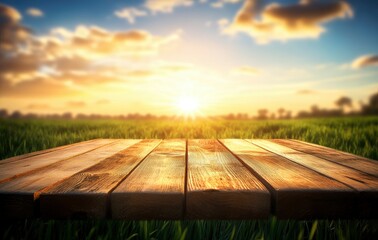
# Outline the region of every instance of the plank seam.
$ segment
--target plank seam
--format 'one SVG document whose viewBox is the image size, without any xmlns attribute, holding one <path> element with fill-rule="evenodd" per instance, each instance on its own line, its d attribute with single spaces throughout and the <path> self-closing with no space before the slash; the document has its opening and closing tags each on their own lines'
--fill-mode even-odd
<svg viewBox="0 0 378 240">
<path fill-rule="evenodd" d="M 112 188 L 108 191 L 106 198 L 106 218 L 112 219 L 111 202 L 111 194 L 127 177 L 131 175 L 148 156 L 162 143 L 162 139 L 160 139 L 160 142 L 150 151 L 144 156 L 142 160 L 140 160 L 138 164 L 136 164 L 134 168 L 126 175 Z"/>
<path fill-rule="evenodd" d="M 33 216 L 38 217 L 40 216 L 40 201 L 39 197 L 42 193 L 47 191 L 52 188 L 60 184 L 64 181 L 76 174 L 77 173 L 75 173 L 70 176 L 54 183 L 37 191 L 33 193 L 34 201 Z M 118 139 L 114 141 L 100 146 L 93 149 L 74 156 L 67 158 L 57 162 L 53 163 L 41 168 L 34 170 L 37 171 L 42 170 L 52 165 L 59 163 L 64 160 L 68 160 L 75 157 L 88 153 L 105 146 L 114 145 L 122 140 L 120 139 Z M 87 169 L 93 166 L 94 165 L 92 165 L 85 169 Z"/>
<path fill-rule="evenodd" d="M 259 174 L 251 167 L 249 166 L 230 149 L 218 139 L 217 140 L 220 144 L 226 148 L 226 150 L 230 152 L 243 166 L 253 175 L 266 187 L 269 192 L 271 197 L 271 201 L 270 205 L 272 213 L 275 213 L 275 208 L 276 192 L 274 188 Z"/>
<path fill-rule="evenodd" d="M 72 174 L 71 176 L 67 177 L 56 182 L 35 192 L 34 194 L 34 198 L 36 201 L 39 197 L 39 195 L 62 183 L 64 181 L 76 174 L 82 171 L 84 171 L 92 167 L 98 163 L 94 163 L 93 165 L 88 166 L 88 167 L 81 170 Z M 100 148 L 102 147 L 114 145 L 121 141 L 123 139 L 119 139 L 119 140 L 110 143 L 103 146 L 98 147 Z M 118 153 L 118 152 L 112 155 L 110 156 L 113 156 Z M 126 148 L 126 149 L 132 146 L 134 145 L 130 145 L 130 146 Z M 97 148 L 92 150 L 90 151 L 93 151 L 95 150 L 99 148 Z M 100 162 L 106 159 L 107 158 L 103 159 Z M 52 164 L 48 166 L 50 166 L 54 164 L 56 163 L 54 163 Z M 57 163 L 61 163 L 59 162 L 61 161 L 57 162 Z M 67 159 L 68 160 L 71 158 Z"/>
<path fill-rule="evenodd" d="M 327 158 L 323 156 L 313 155 L 306 152 L 305 151 L 294 148 L 287 146 L 284 144 L 277 142 L 273 142 L 275 143 L 285 147 L 287 147 L 293 150 L 306 154 L 314 156 L 327 161 L 330 162 L 337 164 L 341 166 L 346 167 L 351 169 L 362 173 L 365 174 L 369 175 L 376 178 L 377 176 L 374 175 L 363 171 L 347 165 L 342 164 L 341 162 L 328 159 Z M 322 148 L 316 147 L 317 149 L 321 149 Z M 313 145 L 309 145 L 307 146 L 311 146 Z M 291 141 L 293 140 L 288 140 Z M 295 140 L 294 142 L 296 142 Z"/>
<path fill-rule="evenodd" d="M 112 142 L 104 144 L 87 151 L 71 156 L 67 158 L 64 158 L 53 163 L 48 164 L 48 165 L 38 168 L 21 173 L 17 174 L 7 178 L 0 180 L 0 184 L 3 183 L 8 182 L 17 178 L 20 177 L 31 174 L 35 173 L 37 171 L 42 170 L 49 167 L 52 164 L 53 164 L 70 159 L 81 155 L 95 150 L 101 147 L 106 146 L 113 143 L 120 141 L 120 139 L 117 139 Z"/>
<path fill-rule="evenodd" d="M 187 212 L 186 214 L 187 208 L 186 210 L 187 200 L 187 191 L 188 185 L 187 187 L 188 181 L 188 139 L 186 139 L 185 159 L 185 169 L 184 186 L 184 201 L 183 210 L 182 214 L 183 218 L 187 218 L 186 217 Z"/>
<path fill-rule="evenodd" d="M 249 143 L 261 148 L 262 148 L 267 151 L 273 154 L 284 158 L 296 164 L 306 168 L 321 175 L 334 181 L 336 181 L 346 186 L 359 193 L 361 191 L 359 191 L 353 187 L 345 183 L 331 177 L 320 172 L 319 172 L 316 170 L 307 166 L 294 161 L 284 156 L 271 151 L 259 145 L 249 141 L 245 139 L 243 139 Z"/>
</svg>

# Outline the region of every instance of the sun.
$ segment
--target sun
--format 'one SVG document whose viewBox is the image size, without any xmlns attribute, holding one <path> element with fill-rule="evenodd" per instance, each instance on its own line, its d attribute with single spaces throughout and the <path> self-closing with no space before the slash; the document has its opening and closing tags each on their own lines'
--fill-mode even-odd
<svg viewBox="0 0 378 240">
<path fill-rule="evenodd" d="M 176 103 L 176 105 L 180 113 L 181 114 L 187 116 L 193 116 L 198 112 L 199 106 L 199 101 L 195 98 L 191 96 L 182 96 L 180 97 L 179 97 Z"/>
</svg>

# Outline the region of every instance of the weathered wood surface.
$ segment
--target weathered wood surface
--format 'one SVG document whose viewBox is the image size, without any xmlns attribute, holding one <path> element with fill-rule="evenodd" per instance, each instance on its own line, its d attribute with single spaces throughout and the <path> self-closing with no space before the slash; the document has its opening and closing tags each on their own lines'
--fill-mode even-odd
<svg viewBox="0 0 378 240">
<path fill-rule="evenodd" d="M 304 153 L 282 145 L 272 142 L 272 141 L 256 139 L 257 140 L 247 140 L 256 145 L 264 148 L 276 154 L 278 154 L 290 160 L 322 174 L 328 177 L 336 180 L 354 189 L 359 192 L 358 203 L 355 209 L 363 215 L 370 215 L 373 217 L 378 215 L 378 206 L 373 204 L 378 202 L 378 178 L 364 172 L 357 170 L 311 155 Z"/>
<path fill-rule="evenodd" d="M 303 142 L 296 140 L 275 139 L 270 141 L 272 141 L 304 153 L 311 155 L 331 161 L 345 166 L 353 168 L 372 175 L 378 178 L 378 166 L 376 161 L 365 158 L 351 154 L 329 148 L 322 146 L 309 143 Z"/>
<path fill-rule="evenodd" d="M 111 204 L 112 216 L 115 218 L 138 219 L 178 219 L 183 218 L 185 192 L 185 171 L 186 163 L 185 159 L 186 151 L 186 140 L 165 140 L 131 173 L 129 177 L 124 180 L 111 194 Z"/>
<path fill-rule="evenodd" d="M 101 147 L 89 152 L 68 159 L 64 161 L 60 161 L 52 164 L 44 168 L 37 170 L 32 174 L 22 176 L 12 181 L 5 182 L 0 184 L 0 212 L 6 216 L 13 217 L 32 217 L 34 214 L 34 202 L 38 199 L 41 192 L 45 191 L 76 173 L 97 163 L 136 143 L 141 140 L 120 140 L 110 144 Z"/>
<path fill-rule="evenodd" d="M 273 210 L 274 214 L 281 218 L 287 218 L 294 217 L 298 218 L 346 216 L 350 215 L 350 206 L 353 205 L 356 197 L 356 191 L 336 181 L 326 177 L 316 172 L 292 162 L 279 155 L 270 152 L 262 148 L 252 144 L 244 140 L 228 139 L 221 141 L 224 145 L 246 164 L 247 167 L 258 175 L 260 180 L 265 183 L 272 192 L 273 202 Z"/>
<path fill-rule="evenodd" d="M 64 145 L 52 148 L 28 153 L 21 155 L 16 156 L 1 160 L 0 161 L 0 165 L 19 160 L 30 157 L 47 153 L 59 150 L 64 148 L 71 147 L 75 145 L 86 143 L 88 143 L 92 141 L 94 141 L 97 139 L 92 139 L 94 140 L 91 140 L 80 142 L 75 143 L 67 145 Z"/>
<path fill-rule="evenodd" d="M 188 140 L 188 176 L 186 206 L 186 217 L 192 219 L 220 219 L 224 218 L 237 219 L 242 219 L 268 217 L 270 213 L 270 195 L 268 191 L 260 181 L 250 172 L 223 146 L 216 140 Z"/>
<path fill-rule="evenodd" d="M 0 165 L 0 183 L 11 180 L 15 178 L 32 172 L 36 170 L 47 166 L 50 164 L 70 158 L 79 155 L 115 141 L 117 141 L 113 139 L 100 139 L 92 141 L 79 143 L 80 144 L 74 144 L 65 148 L 58 149 L 57 151 L 48 152 L 44 154 L 36 155 L 30 157 L 24 158 L 24 161 L 10 161 L 5 164 Z"/>
<path fill-rule="evenodd" d="M 378 161 L 372 160 L 313 144 L 292 140 L 275 139 L 271 140 L 246 140 L 236 139 L 208 140 L 204 139 L 196 140 L 173 139 L 169 140 L 144 140 L 97 139 L 93 140 L 36 152 L 0 161 L 0 210 L 2 219 L 31 217 L 64 218 L 77 218 L 86 217 L 126 219 L 249 219 L 262 218 L 272 214 L 280 218 L 339 218 L 352 217 L 377 218 L 378 186 Z"/>
<path fill-rule="evenodd" d="M 137 164 L 149 154 L 160 142 L 160 140 L 143 140 L 126 149 L 114 155 L 107 158 L 93 166 L 79 172 L 57 185 L 42 193 L 40 197 L 41 209 L 41 215 L 44 217 L 70 217 L 74 216 L 83 217 L 92 217 L 103 218 L 107 216 L 108 195 L 134 168 Z"/>
</svg>

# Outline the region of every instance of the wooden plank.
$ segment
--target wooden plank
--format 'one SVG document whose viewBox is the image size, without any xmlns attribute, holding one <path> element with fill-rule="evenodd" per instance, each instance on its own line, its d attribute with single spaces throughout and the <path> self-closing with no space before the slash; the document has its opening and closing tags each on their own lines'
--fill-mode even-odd
<svg viewBox="0 0 378 240">
<path fill-rule="evenodd" d="M 192 219 L 246 219 L 267 218 L 270 213 L 270 193 L 260 181 L 237 159 L 222 145 L 216 140 L 188 140 L 188 166 L 187 170 L 188 178 L 187 183 L 186 206 L 186 217 Z"/>
<path fill-rule="evenodd" d="M 40 195 L 40 202 L 41 216 L 46 217 L 64 218 L 75 217 L 91 217 L 102 218 L 107 216 L 108 206 L 108 195 L 137 165 L 159 144 L 161 140 L 143 140 L 138 143 L 112 156 L 107 158 L 93 166 L 79 172 L 57 185 L 44 192 Z"/>
<path fill-rule="evenodd" d="M 26 218 L 35 215 L 34 211 L 35 207 L 35 202 L 41 192 L 47 190 L 51 187 L 76 173 L 93 165 L 140 141 L 141 140 L 120 140 L 110 144 L 101 147 L 94 150 L 72 158 L 54 163 L 44 168 L 37 170 L 32 174 L 23 176 L 7 182 L 0 184 L 0 206 L 1 218 Z"/>
<path fill-rule="evenodd" d="M 313 144 L 309 144 L 301 141 L 280 139 L 274 139 L 273 142 L 283 145 L 296 150 L 302 152 L 321 158 L 343 165 L 349 167 L 353 168 L 372 175 L 378 178 L 378 161 L 371 160 L 363 157 L 358 156 L 348 153 L 332 149 L 318 145 Z"/>
<path fill-rule="evenodd" d="M 360 156 L 350 153 L 341 151 L 339 150 L 324 146 L 312 143 L 299 140 L 295 139 L 290 139 L 290 141 L 296 142 L 308 145 L 322 149 L 326 150 L 331 151 L 334 153 L 337 153 L 343 156 L 348 159 L 351 158 L 355 158 L 367 160 L 372 160 L 361 156 Z"/>
<path fill-rule="evenodd" d="M 40 155 L 51 152 L 55 151 L 76 145 L 81 144 L 85 142 L 88 143 L 92 141 L 99 140 L 97 139 L 93 139 L 91 140 L 80 142 L 74 143 L 72 144 L 64 145 L 52 148 L 32 152 L 21 155 L 16 156 L 1 160 L 0 161 L 0 165 L 9 163 L 10 162 L 18 161 L 27 158 L 34 156 Z"/>
<path fill-rule="evenodd" d="M 186 163 L 185 159 L 186 149 L 186 140 L 173 140 L 165 140 L 136 168 L 111 194 L 111 208 L 113 218 L 140 219 L 179 219 L 183 217 L 184 196 L 185 182 L 185 169 Z"/>
<path fill-rule="evenodd" d="M 244 163 L 268 188 L 271 192 L 272 196 L 272 208 L 273 212 L 279 218 L 288 218 L 347 217 L 353 215 L 350 208 L 355 202 L 357 192 L 349 187 L 316 172 L 250 143 L 244 140 L 236 139 L 224 139 L 220 141 Z"/>
<path fill-rule="evenodd" d="M 5 164 L 0 165 L 0 183 L 5 182 L 24 175 L 29 174 L 36 170 L 47 166 L 53 163 L 67 159 L 84 153 L 113 142 L 117 140 L 113 139 L 99 139 L 89 142 L 85 142 L 55 151 L 40 155 L 38 155 L 23 159 L 22 161 L 15 161 L 9 162 Z"/>
<path fill-rule="evenodd" d="M 359 192 L 359 203 L 358 209 L 361 215 L 359 216 L 374 217 L 378 216 L 378 208 L 376 203 L 378 202 L 378 178 L 373 176 L 351 168 L 340 165 L 330 161 L 295 150 L 273 142 L 266 140 L 259 140 L 255 139 L 253 140 L 247 140 L 250 142 L 267 150 L 280 155 L 292 161 L 307 167 L 347 185 Z"/>
</svg>

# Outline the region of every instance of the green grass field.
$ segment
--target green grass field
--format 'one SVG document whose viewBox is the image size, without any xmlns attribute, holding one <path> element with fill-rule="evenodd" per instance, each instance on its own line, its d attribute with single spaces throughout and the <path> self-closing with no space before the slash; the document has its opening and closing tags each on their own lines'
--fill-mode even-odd
<svg viewBox="0 0 378 240">
<path fill-rule="evenodd" d="M 292 138 L 319 144 L 374 159 L 378 160 L 378 117 L 356 117 L 354 118 L 310 119 L 302 120 L 234 121 L 217 120 L 183 121 L 129 121 L 107 120 L 10 120 L 4 119 L 0 120 L 0 159 L 34 151 L 95 138 Z M 378 239 L 378 220 L 355 219 L 351 220 L 314 220 L 308 221 L 278 220 L 272 217 L 268 220 L 250 221 L 132 221 L 92 220 L 58 221 L 36 219 L 1 222 L 0 235 L 2 239 L 126 239 Z"/>
</svg>

